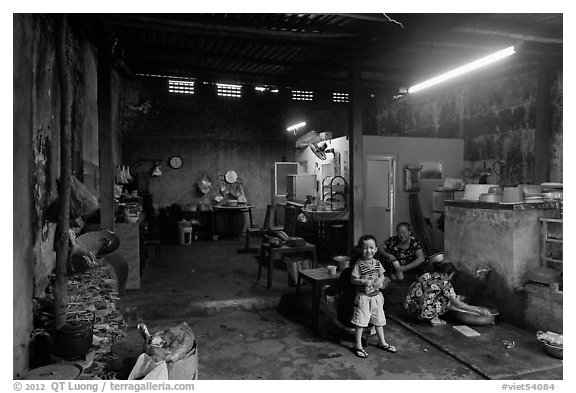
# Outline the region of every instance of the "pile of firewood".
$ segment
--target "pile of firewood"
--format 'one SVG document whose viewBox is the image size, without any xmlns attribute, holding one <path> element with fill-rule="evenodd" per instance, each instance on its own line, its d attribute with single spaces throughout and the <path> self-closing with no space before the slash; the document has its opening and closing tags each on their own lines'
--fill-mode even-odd
<svg viewBox="0 0 576 393">
<path fill-rule="evenodd" d="M 112 344 L 119 338 L 124 336 L 125 322 L 121 313 L 116 307 L 116 303 L 119 299 L 118 293 L 115 292 L 114 283 L 106 267 L 100 266 L 70 277 L 68 281 L 68 295 L 69 301 L 66 313 L 67 317 L 67 322 L 82 321 L 93 323 L 93 337 L 92 348 L 88 353 L 84 362 L 80 362 L 84 369 L 84 374 L 105 378 L 106 364 L 115 358 L 112 352 Z"/>
</svg>

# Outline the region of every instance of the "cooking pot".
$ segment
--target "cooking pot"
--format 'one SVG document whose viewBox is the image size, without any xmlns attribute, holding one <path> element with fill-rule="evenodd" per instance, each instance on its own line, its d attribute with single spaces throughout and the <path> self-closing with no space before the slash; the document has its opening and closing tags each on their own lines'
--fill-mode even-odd
<svg viewBox="0 0 576 393">
<path fill-rule="evenodd" d="M 495 318 L 499 313 L 495 310 L 488 308 L 486 308 L 490 311 L 490 315 L 483 315 L 477 314 L 473 312 L 460 309 L 451 310 L 453 315 L 459 322 L 466 324 L 475 325 L 489 325 L 495 322 Z"/>
<path fill-rule="evenodd" d="M 440 262 L 444 261 L 445 257 L 443 253 L 438 253 L 431 255 L 428 259 L 429 263 L 433 263 Z"/>
<path fill-rule="evenodd" d="M 85 355 L 89 350 L 92 344 L 93 332 L 91 323 L 74 321 L 66 324 L 57 330 L 55 334 L 54 345 L 54 354 L 63 358 L 73 358 Z"/>
</svg>

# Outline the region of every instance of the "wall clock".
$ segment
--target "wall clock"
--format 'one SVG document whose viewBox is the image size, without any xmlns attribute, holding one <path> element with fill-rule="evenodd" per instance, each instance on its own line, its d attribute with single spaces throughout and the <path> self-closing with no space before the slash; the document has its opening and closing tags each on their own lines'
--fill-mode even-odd
<svg viewBox="0 0 576 393">
<path fill-rule="evenodd" d="M 169 161 L 169 165 L 174 169 L 178 169 L 182 167 L 183 163 L 183 161 L 181 157 L 179 156 L 172 156 Z"/>
</svg>

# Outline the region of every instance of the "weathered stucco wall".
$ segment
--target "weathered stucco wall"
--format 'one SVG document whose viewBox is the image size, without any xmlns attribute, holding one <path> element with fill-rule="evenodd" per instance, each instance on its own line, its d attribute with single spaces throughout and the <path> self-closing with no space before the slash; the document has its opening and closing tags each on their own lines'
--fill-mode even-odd
<svg viewBox="0 0 576 393">
<path fill-rule="evenodd" d="M 550 181 L 555 182 L 563 182 L 563 74 L 560 70 L 553 73 L 553 77 L 551 97 L 552 111 L 551 130 L 552 130 L 550 146 L 550 154 L 551 158 L 550 169 Z"/>
<path fill-rule="evenodd" d="M 131 174 L 144 173 L 149 183 L 149 189 L 158 208 L 167 207 L 174 203 L 182 205 L 200 200 L 202 195 L 194 184 L 205 175 L 213 182 L 212 198 L 219 189 L 218 175 L 224 175 L 229 170 L 235 170 L 243 182 L 243 187 L 249 202 L 255 204 L 254 221 L 262 224 L 267 204 L 271 198 L 271 172 L 274 162 L 293 158 L 296 136 L 286 131 L 286 127 L 298 121 L 305 121 L 318 132 L 331 131 L 334 136 L 347 134 L 348 120 L 347 105 L 324 103 L 292 102 L 285 97 L 266 93 L 259 95 L 248 87 L 243 88 L 242 98 L 217 97 L 215 85 L 197 84 L 195 96 L 169 94 L 166 79 L 145 79 L 142 84 L 135 81 L 125 81 L 123 92 L 122 163 L 130 166 Z M 182 168 L 175 170 L 169 167 L 168 160 L 173 155 L 182 156 L 184 164 Z M 162 162 L 162 176 L 155 178 L 148 177 L 156 158 Z"/>
<path fill-rule="evenodd" d="M 485 209 L 450 206 L 446 206 L 444 242 L 444 251 L 447 259 L 454 263 L 458 269 L 458 274 L 454 280 L 455 287 L 463 294 L 471 297 L 473 304 L 493 305 L 500 313 L 500 318 L 520 326 L 525 325 L 526 315 L 528 309 L 526 293 L 520 290 L 526 281 L 526 274 L 529 270 L 540 266 L 540 235 L 541 225 L 538 219 L 542 217 L 553 217 L 556 213 L 555 209 L 541 209 L 519 210 Z"/>
<path fill-rule="evenodd" d="M 45 297 L 55 263 L 54 238 L 56 226 L 45 221 L 46 210 L 57 197 L 57 181 L 60 170 L 60 99 L 57 68 L 55 58 L 55 19 L 49 15 L 14 14 L 14 200 L 19 202 L 14 204 L 14 268 L 13 272 L 14 290 L 13 294 L 14 364 L 13 372 L 15 377 L 22 374 L 29 366 L 29 356 L 30 333 L 32 329 L 33 297 Z M 93 84 L 86 83 L 87 80 L 95 81 L 96 76 L 85 77 L 87 71 L 93 68 L 83 66 L 87 50 L 90 58 L 95 58 L 95 49 L 87 46 L 84 38 L 69 29 L 67 39 L 67 51 L 73 86 L 72 132 L 73 136 L 73 171 L 79 179 L 83 179 L 83 152 L 88 150 L 90 156 L 98 155 L 98 146 L 89 144 L 96 127 L 90 126 L 84 133 L 85 125 L 96 124 L 96 92 Z"/>
<path fill-rule="evenodd" d="M 33 229 L 34 208 L 32 194 L 32 104 L 32 57 L 33 27 L 31 19 L 19 14 L 14 14 L 13 25 L 14 42 L 20 42 L 20 45 L 14 45 L 13 61 L 14 67 L 13 81 L 14 85 L 14 97 L 13 106 L 14 114 L 13 135 L 14 139 L 13 162 L 13 197 L 15 202 L 13 206 L 13 303 L 13 377 L 17 378 L 28 366 L 29 337 L 32 327 L 33 255 Z"/>
<path fill-rule="evenodd" d="M 519 183 L 532 183 L 534 174 L 534 150 L 537 83 L 537 71 L 516 73 L 490 78 L 484 77 L 481 81 L 456 83 L 405 96 L 392 103 L 380 103 L 376 122 L 377 134 L 382 135 L 431 137 L 432 138 L 463 138 L 465 142 L 465 158 L 467 170 L 463 176 L 472 182 L 477 182 L 480 174 L 486 168 L 493 169 L 500 176 L 491 178 L 489 183 L 497 182 L 502 185 L 515 185 Z M 551 150 L 549 180 L 562 181 L 562 71 L 554 71 L 554 81 L 549 102 L 553 115 L 552 123 L 549 132 Z"/>
</svg>

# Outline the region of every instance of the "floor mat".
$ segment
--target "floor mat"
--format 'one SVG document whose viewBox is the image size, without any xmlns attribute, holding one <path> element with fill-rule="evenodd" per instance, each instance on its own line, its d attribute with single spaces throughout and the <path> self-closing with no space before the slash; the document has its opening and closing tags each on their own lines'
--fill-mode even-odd
<svg viewBox="0 0 576 393">
<path fill-rule="evenodd" d="M 388 314 L 388 316 L 403 326 L 467 365 L 488 379 L 515 379 L 527 373 L 556 370 L 551 375 L 561 374 L 563 364 L 561 359 L 556 359 L 545 353 L 540 343 L 534 334 L 502 322 L 487 326 L 469 326 L 481 335 L 468 337 L 454 327 L 462 324 L 449 321 L 448 325 L 436 327 L 417 322 L 411 322 L 402 316 Z"/>
</svg>

